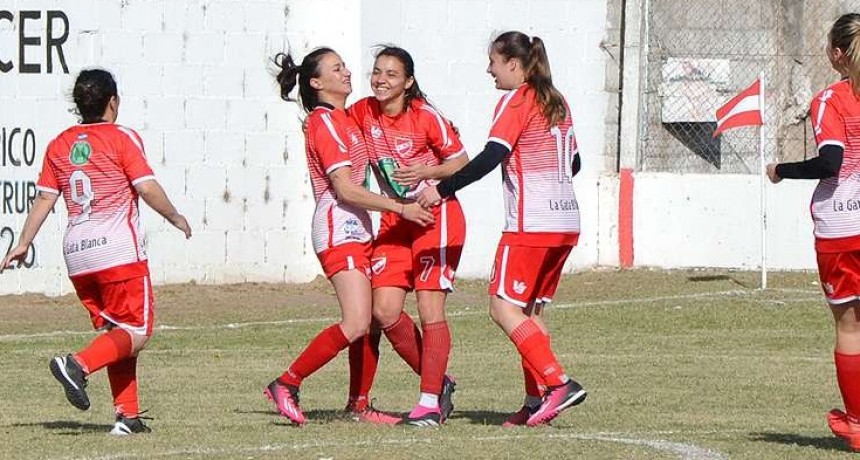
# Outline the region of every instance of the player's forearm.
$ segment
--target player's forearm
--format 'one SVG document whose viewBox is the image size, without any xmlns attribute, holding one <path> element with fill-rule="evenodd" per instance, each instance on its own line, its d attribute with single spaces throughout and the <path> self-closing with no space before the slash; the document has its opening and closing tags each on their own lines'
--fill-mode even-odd
<svg viewBox="0 0 860 460">
<path fill-rule="evenodd" d="M 48 215 L 56 202 L 58 195 L 43 192 L 39 192 L 37 195 L 25 221 L 18 243 L 21 246 L 29 246 L 35 238 Z"/>
<path fill-rule="evenodd" d="M 468 156 L 464 153 L 457 157 L 446 161 L 439 165 L 429 166 L 426 173 L 428 179 L 443 179 L 449 177 L 464 167 L 469 161 Z"/>
<path fill-rule="evenodd" d="M 340 186 L 336 187 L 337 198 L 344 203 L 371 211 L 388 211 L 400 213 L 403 205 L 394 200 L 368 191 L 363 187 L 351 183 L 347 183 Z"/>
<path fill-rule="evenodd" d="M 168 221 L 172 222 L 180 215 L 167 196 L 166 193 L 157 181 L 153 180 L 147 180 L 135 186 L 139 195 L 147 205 Z"/>
</svg>

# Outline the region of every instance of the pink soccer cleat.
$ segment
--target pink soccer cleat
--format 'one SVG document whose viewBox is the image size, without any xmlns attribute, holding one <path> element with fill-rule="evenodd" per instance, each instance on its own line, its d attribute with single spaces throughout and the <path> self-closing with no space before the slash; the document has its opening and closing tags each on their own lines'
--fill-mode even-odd
<svg viewBox="0 0 860 460">
<path fill-rule="evenodd" d="M 835 409 L 828 412 L 827 417 L 828 424 L 833 434 L 845 440 L 848 444 L 851 450 L 856 452 L 860 452 L 860 421 L 854 420 L 841 410 Z"/>
<path fill-rule="evenodd" d="M 536 412 L 529 417 L 526 423 L 528 427 L 533 427 L 537 425 L 547 423 L 554 419 L 564 410 L 568 408 L 579 404 L 584 401 L 587 395 L 586 391 L 578 383 L 571 379 L 565 384 L 553 387 L 547 389 L 543 402 Z"/>
<path fill-rule="evenodd" d="M 291 422 L 299 426 L 303 425 L 307 421 L 299 406 L 299 391 L 298 387 L 283 384 L 277 379 L 269 383 L 264 392 L 268 399 L 274 402 L 280 414 L 291 420 Z"/>
</svg>

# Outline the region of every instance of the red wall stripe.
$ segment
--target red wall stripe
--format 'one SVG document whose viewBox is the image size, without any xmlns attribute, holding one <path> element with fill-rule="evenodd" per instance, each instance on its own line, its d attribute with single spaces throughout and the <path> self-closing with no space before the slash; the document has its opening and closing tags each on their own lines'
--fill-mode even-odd
<svg viewBox="0 0 860 460">
<path fill-rule="evenodd" d="M 632 268 L 634 261 L 633 224 L 633 197 L 634 181 L 632 169 L 620 169 L 619 210 L 619 227 L 618 231 L 619 243 L 619 260 L 622 268 Z"/>
</svg>

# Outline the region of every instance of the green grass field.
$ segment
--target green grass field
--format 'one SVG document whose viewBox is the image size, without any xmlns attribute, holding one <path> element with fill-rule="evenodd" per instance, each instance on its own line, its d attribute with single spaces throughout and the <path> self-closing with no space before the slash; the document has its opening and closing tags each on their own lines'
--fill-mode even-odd
<svg viewBox="0 0 860 460">
<path fill-rule="evenodd" d="M 484 282 L 461 281 L 448 306 L 454 342 L 450 370 L 459 382 L 453 418 L 441 429 L 372 426 L 349 421 L 340 414 L 346 400 L 347 366 L 345 353 L 304 383 L 301 402 L 310 422 L 302 428 L 290 427 L 262 395 L 263 386 L 278 375 L 313 335 L 339 315 L 331 289 L 325 280 L 303 285 L 166 286 L 156 289 L 159 330 L 140 360 L 142 408 L 148 408 L 154 433 L 119 440 L 107 434 L 114 418 L 105 373 L 90 377 L 91 410 L 81 413 L 69 405 L 46 367 L 49 357 L 78 349 L 92 337 L 86 315 L 73 296 L 52 299 L 39 296 L 0 296 L 0 455 L 4 458 L 77 459 L 168 458 L 434 459 L 461 458 L 692 459 L 831 459 L 851 456 L 840 441 L 831 435 L 823 418 L 827 410 L 841 405 L 832 364 L 832 321 L 821 297 L 814 273 L 770 274 L 770 291 L 757 291 L 758 273 L 636 270 L 627 272 L 595 271 L 565 277 L 548 316 L 555 349 L 566 369 L 590 391 L 586 402 L 562 414 L 551 427 L 504 429 L 499 426 L 509 412 L 518 409 L 522 398 L 521 370 L 514 348 L 488 317 Z M 378 408 L 405 412 L 416 402 L 418 381 L 383 340 L 382 361 L 373 393 Z"/>
</svg>

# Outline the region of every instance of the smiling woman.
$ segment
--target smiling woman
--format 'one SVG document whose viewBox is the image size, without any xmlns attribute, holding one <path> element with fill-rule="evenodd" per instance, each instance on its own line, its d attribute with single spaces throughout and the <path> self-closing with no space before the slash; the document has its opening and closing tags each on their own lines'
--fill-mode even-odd
<svg viewBox="0 0 860 460">
<path fill-rule="evenodd" d="M 436 225 L 429 227 L 414 226 L 393 212 L 383 213 L 373 252 L 373 316 L 397 352 L 421 378 L 419 403 L 404 422 L 419 426 L 435 426 L 447 419 L 453 409 L 451 398 L 455 383 L 446 373 L 451 346 L 451 338 L 445 314 L 446 297 L 451 291 L 465 240 L 465 219 L 459 202 L 454 195 L 432 208 Z M 414 203 L 417 194 L 460 169 L 469 159 L 452 125 L 427 101 L 416 80 L 414 60 L 406 50 L 392 46 L 383 46 L 377 53 L 370 81 L 374 97 L 363 98 L 348 109 L 367 139 L 371 163 L 375 168 L 383 194 L 405 203 Z M 352 399 L 365 400 L 373 379 L 376 365 L 363 367 L 363 375 L 351 374 Z M 405 297 L 410 290 L 415 290 L 422 332 L 418 331 L 410 316 L 404 313 Z M 366 355 L 370 361 L 378 356 L 378 332 L 369 346 L 377 348 Z"/>
<path fill-rule="evenodd" d="M 371 222 L 368 211 L 384 211 L 395 212 L 419 226 L 430 224 L 434 216 L 416 204 L 405 204 L 367 191 L 364 187 L 368 156 L 361 132 L 344 110 L 347 96 L 352 92 L 351 73 L 339 55 L 330 48 L 318 48 L 307 55 L 298 67 L 289 54 L 277 54 L 275 62 L 281 69 L 276 78 L 280 86 L 282 100 L 293 101 L 289 94 L 298 84 L 301 104 L 309 114 L 306 123 L 306 155 L 316 205 L 312 226 L 313 246 L 325 273 L 334 287 L 341 311 L 341 320 L 320 332 L 283 374 L 268 385 L 264 392 L 275 404 L 280 413 L 297 425 L 303 425 L 306 420 L 299 406 L 298 393 L 303 380 L 318 370 L 353 342 L 361 352 L 371 320 L 370 254 Z M 368 407 L 359 409 L 359 416 L 391 423 L 399 420 L 393 418 L 385 419 Z"/>
</svg>

